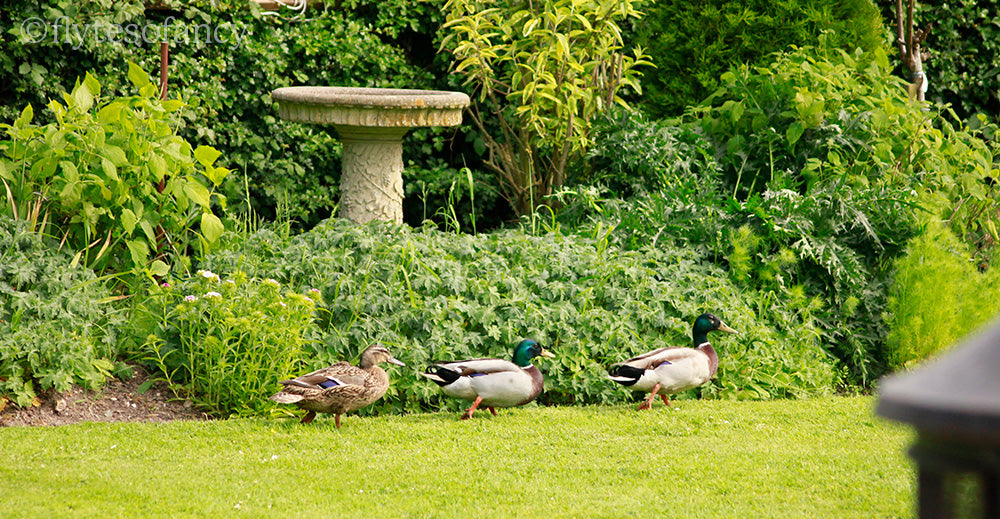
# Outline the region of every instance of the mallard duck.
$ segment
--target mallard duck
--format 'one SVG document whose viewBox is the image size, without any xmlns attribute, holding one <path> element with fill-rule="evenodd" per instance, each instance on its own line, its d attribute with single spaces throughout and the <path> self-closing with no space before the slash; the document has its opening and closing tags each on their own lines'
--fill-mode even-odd
<svg viewBox="0 0 1000 519">
<path fill-rule="evenodd" d="M 388 389 L 389 381 L 387 373 L 378 365 L 383 362 L 404 366 L 402 362 L 394 358 L 386 348 L 379 344 L 372 344 L 362 352 L 358 366 L 353 366 L 344 360 L 331 366 L 288 380 L 279 381 L 285 387 L 269 398 L 280 403 L 296 405 L 307 411 L 300 423 L 311 423 L 318 412 L 335 414 L 336 428 L 340 428 L 342 414 L 367 406 L 382 397 Z"/>
<path fill-rule="evenodd" d="M 512 361 L 489 358 L 434 364 L 421 374 L 440 386 L 446 395 L 474 401 L 461 417 L 462 421 L 471 418 L 479 405 L 484 405 L 496 417 L 496 407 L 513 407 L 523 405 L 534 400 L 543 390 L 543 375 L 531 362 L 534 357 L 539 356 L 552 358 L 556 356 L 543 348 L 534 340 L 527 339 L 521 341 L 514 349 Z"/>
<path fill-rule="evenodd" d="M 664 347 L 613 365 L 608 378 L 636 391 L 649 392 L 649 396 L 639 405 L 638 409 L 650 409 L 654 398 L 658 393 L 666 405 L 670 405 L 667 395 L 676 393 L 705 384 L 715 375 L 719 361 L 717 353 L 708 341 L 707 334 L 711 331 L 737 332 L 725 324 L 716 316 L 710 313 L 704 313 L 695 320 L 692 332 L 694 348 L 680 347 Z"/>
</svg>

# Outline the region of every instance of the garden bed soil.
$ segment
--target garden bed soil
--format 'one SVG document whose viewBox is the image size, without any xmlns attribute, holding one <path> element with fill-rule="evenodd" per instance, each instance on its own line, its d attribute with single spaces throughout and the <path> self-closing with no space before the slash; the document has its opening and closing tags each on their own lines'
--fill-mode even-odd
<svg viewBox="0 0 1000 519">
<path fill-rule="evenodd" d="M 5 407 L 0 399 L 0 426 L 54 426 L 74 424 L 85 422 L 152 422 L 157 423 L 178 420 L 203 420 L 209 417 L 187 401 L 176 399 L 163 381 L 149 382 L 152 377 L 138 366 L 133 366 L 135 374 L 131 379 L 113 379 L 107 382 L 103 388 L 95 391 L 85 390 L 75 386 L 67 392 L 47 392 L 41 395 L 33 406 L 20 407 L 7 400 Z"/>
</svg>

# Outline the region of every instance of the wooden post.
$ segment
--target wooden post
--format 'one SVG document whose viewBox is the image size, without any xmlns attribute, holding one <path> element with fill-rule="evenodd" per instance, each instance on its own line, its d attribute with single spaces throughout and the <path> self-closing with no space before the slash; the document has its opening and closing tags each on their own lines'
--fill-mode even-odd
<svg viewBox="0 0 1000 519">
<path fill-rule="evenodd" d="M 927 81 L 922 62 L 929 58 L 928 54 L 922 51 L 921 47 L 930 32 L 930 26 L 914 31 L 913 15 L 915 0 L 907 0 L 907 7 L 904 20 L 903 0 L 896 0 L 897 30 L 897 45 L 901 59 L 911 74 L 912 80 L 909 90 L 911 98 L 921 101 L 925 101 L 925 93 L 927 89 Z"/>
</svg>

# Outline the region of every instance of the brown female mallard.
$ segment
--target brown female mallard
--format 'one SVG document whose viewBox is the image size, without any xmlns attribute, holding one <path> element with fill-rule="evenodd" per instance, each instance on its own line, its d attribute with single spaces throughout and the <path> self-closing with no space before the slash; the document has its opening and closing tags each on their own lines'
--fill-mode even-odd
<svg viewBox="0 0 1000 519">
<path fill-rule="evenodd" d="M 387 374 L 379 365 L 383 362 L 404 366 L 402 362 L 394 358 L 386 348 L 379 344 L 372 344 L 361 355 L 359 365 L 354 367 L 345 361 L 289 380 L 280 381 L 284 388 L 269 398 L 280 403 L 296 405 L 307 411 L 300 423 L 311 423 L 317 412 L 334 414 L 336 426 L 339 430 L 341 415 L 366 406 L 380 399 L 388 389 L 389 381 Z"/>
</svg>

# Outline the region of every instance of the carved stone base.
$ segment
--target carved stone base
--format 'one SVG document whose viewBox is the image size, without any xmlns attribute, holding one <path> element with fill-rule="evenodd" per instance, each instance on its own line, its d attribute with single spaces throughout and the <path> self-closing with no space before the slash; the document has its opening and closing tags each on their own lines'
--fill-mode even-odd
<svg viewBox="0 0 1000 519">
<path fill-rule="evenodd" d="M 367 223 L 374 219 L 402 223 L 403 171 L 401 132 L 381 136 L 382 140 L 374 140 L 370 133 L 362 138 L 339 129 L 343 146 L 340 207 L 338 216 L 360 223 Z"/>
</svg>

